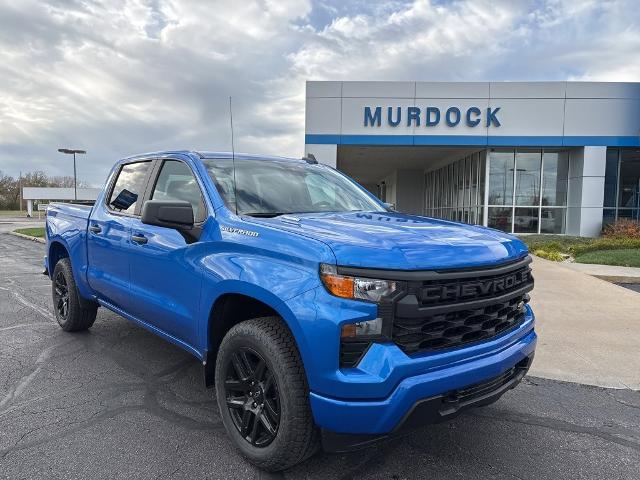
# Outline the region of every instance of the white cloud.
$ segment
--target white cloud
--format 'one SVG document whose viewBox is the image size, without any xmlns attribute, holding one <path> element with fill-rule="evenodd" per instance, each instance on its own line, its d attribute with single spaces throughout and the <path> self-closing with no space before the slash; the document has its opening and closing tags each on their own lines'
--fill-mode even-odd
<svg viewBox="0 0 640 480">
<path fill-rule="evenodd" d="M 368 2 L 261 0 L 203 2 L 179 0 L 122 0 L 105 2 L 69 0 L 0 0 L 0 169 L 12 174 L 36 167 L 57 175 L 69 173 L 68 162 L 55 151 L 62 146 L 86 148 L 89 153 L 79 166 L 80 176 L 98 185 L 115 159 L 124 155 L 165 148 L 229 149 L 228 96 L 233 95 L 237 150 L 294 155 L 302 154 L 304 121 L 304 81 L 308 79 L 479 80 L 547 80 L 570 79 L 639 81 L 640 24 L 635 0 L 613 2 L 556 0 L 523 2 L 477 0 Z"/>
</svg>

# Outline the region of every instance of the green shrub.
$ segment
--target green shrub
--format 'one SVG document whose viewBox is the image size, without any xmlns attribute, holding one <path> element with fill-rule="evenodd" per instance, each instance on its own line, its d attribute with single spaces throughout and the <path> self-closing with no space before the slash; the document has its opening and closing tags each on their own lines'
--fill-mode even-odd
<svg viewBox="0 0 640 480">
<path fill-rule="evenodd" d="M 520 239 L 525 243 L 533 254 L 554 261 L 561 261 L 570 256 L 575 257 L 590 252 L 604 250 L 633 249 L 640 249 L 640 238 L 626 237 L 604 237 L 596 238 L 576 237 L 556 235 L 523 235 Z"/>
<path fill-rule="evenodd" d="M 520 238 L 529 248 L 532 251 L 539 248 L 545 250 L 551 250 L 563 252 L 566 252 L 569 246 L 577 244 L 587 243 L 593 239 L 581 237 L 577 237 L 562 235 L 522 235 Z"/>
<path fill-rule="evenodd" d="M 600 250 L 634 249 L 640 249 L 640 238 L 624 238 L 616 237 L 612 238 L 606 237 L 600 237 L 602 238 L 594 239 L 588 244 L 575 245 L 570 248 L 570 253 L 574 256 L 589 252 Z"/>
<path fill-rule="evenodd" d="M 563 261 L 567 257 L 557 251 L 552 251 L 540 249 L 535 249 L 532 253 L 537 256 L 545 259 L 557 262 Z"/>
</svg>

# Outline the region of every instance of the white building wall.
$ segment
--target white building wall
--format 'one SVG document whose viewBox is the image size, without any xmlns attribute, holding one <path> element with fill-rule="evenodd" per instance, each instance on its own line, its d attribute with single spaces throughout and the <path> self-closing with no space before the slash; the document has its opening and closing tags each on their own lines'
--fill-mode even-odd
<svg viewBox="0 0 640 480">
<path fill-rule="evenodd" d="M 334 137 L 334 144 L 349 142 L 349 135 L 370 136 L 369 144 L 377 144 L 381 135 L 397 136 L 400 144 L 426 144 L 449 145 L 451 140 L 476 142 L 480 145 L 541 146 L 560 146 L 611 145 L 605 137 L 638 137 L 640 133 L 640 83 L 566 82 L 488 82 L 468 83 L 418 82 L 314 82 L 307 82 L 306 136 L 325 135 Z M 449 106 L 458 106 L 463 112 L 470 106 L 478 106 L 482 111 L 482 124 L 470 128 L 463 120 L 455 127 L 448 127 L 443 120 L 435 127 L 416 126 L 414 122 L 407 126 L 405 108 L 410 106 L 424 108 L 428 106 L 440 107 L 442 115 Z M 364 126 L 364 106 L 382 106 L 383 120 L 381 126 Z M 403 121 L 395 127 L 385 122 L 387 106 L 403 108 Z M 486 127 L 486 107 L 500 108 L 498 116 L 502 125 Z M 332 143 L 330 138 L 324 138 L 323 143 Z M 312 139 L 309 148 L 316 148 Z"/>
<path fill-rule="evenodd" d="M 337 145 L 334 144 L 330 145 L 305 145 L 305 155 L 313 154 L 318 162 L 332 167 L 336 169 L 337 163 Z"/>
<path fill-rule="evenodd" d="M 602 228 L 604 192 L 604 182 L 606 162 L 606 146 L 589 146 L 575 149 L 570 152 L 567 230 L 567 234 L 580 236 L 595 237 L 600 235 Z"/>
<path fill-rule="evenodd" d="M 23 187 L 22 192 L 22 197 L 25 201 L 29 199 L 36 200 L 74 200 L 77 193 L 77 200 L 90 201 L 95 200 L 101 191 L 99 188 L 78 188 L 75 191 L 73 187 Z"/>
</svg>

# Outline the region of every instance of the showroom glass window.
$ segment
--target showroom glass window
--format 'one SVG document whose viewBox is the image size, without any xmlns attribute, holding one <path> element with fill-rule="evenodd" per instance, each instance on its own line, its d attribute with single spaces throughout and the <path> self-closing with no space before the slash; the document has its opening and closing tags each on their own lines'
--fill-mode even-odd
<svg viewBox="0 0 640 480">
<path fill-rule="evenodd" d="M 549 149 L 490 149 L 489 156 L 488 226 L 512 233 L 564 233 L 566 229 L 566 216 L 569 156 L 567 150 Z M 511 187 L 513 195 L 508 194 Z"/>
<path fill-rule="evenodd" d="M 510 233 L 564 233 L 566 228 L 568 170 L 569 158 L 567 150 L 532 148 L 499 148 L 472 152 L 436 170 L 427 172 L 425 176 L 425 194 L 426 214 L 431 216 L 484 225 Z"/>
<path fill-rule="evenodd" d="M 540 233 L 565 233 L 566 226 L 568 179 L 569 159 L 569 155 L 568 151 L 562 151 L 544 150 L 542 157 L 542 190 L 540 220 Z"/>
<path fill-rule="evenodd" d="M 515 185 L 515 200 L 514 231 L 518 233 L 538 233 L 541 174 L 542 154 L 541 150 L 516 150 Z"/>
<path fill-rule="evenodd" d="M 474 224 L 481 224 L 483 219 L 485 161 L 486 151 L 482 150 L 470 153 L 436 170 L 430 171 L 425 174 L 425 211 L 427 215 L 439 218 L 449 219 Z"/>
<path fill-rule="evenodd" d="M 620 217 L 640 221 L 640 149 L 634 148 L 608 148 L 605 175 L 605 182 L 603 224 L 611 223 Z"/>
<path fill-rule="evenodd" d="M 514 150 L 498 150 L 492 149 L 489 153 L 489 177 L 488 181 L 489 185 L 488 200 L 488 226 L 494 228 L 508 232 L 512 232 L 513 222 L 513 198 L 515 155 Z"/>
</svg>

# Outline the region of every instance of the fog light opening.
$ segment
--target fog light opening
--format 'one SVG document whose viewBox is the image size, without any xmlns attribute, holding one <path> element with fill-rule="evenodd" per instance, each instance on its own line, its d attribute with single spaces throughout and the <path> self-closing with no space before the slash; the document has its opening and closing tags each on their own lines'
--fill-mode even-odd
<svg viewBox="0 0 640 480">
<path fill-rule="evenodd" d="M 343 325 L 341 331 L 341 338 L 352 338 L 365 337 L 378 336 L 382 334 L 382 318 L 375 318 L 377 319 L 347 324 Z"/>
</svg>

